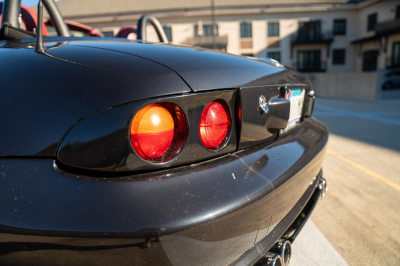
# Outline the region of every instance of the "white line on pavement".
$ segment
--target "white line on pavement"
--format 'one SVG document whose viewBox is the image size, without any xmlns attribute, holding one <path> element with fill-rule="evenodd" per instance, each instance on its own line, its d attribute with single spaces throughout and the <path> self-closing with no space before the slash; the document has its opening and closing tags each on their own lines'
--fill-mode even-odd
<svg viewBox="0 0 400 266">
<path fill-rule="evenodd" d="M 292 248 L 293 252 L 292 257 L 291 266 L 325 266 L 323 265 L 332 266 L 348 266 L 347 262 L 344 259 L 314 224 L 310 219 L 306 224 L 293 244 Z"/>
</svg>

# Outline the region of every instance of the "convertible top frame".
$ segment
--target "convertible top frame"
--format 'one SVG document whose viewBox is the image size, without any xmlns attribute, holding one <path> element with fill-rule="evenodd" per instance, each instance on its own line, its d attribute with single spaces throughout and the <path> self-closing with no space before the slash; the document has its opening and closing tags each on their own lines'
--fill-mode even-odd
<svg viewBox="0 0 400 266">
<path fill-rule="evenodd" d="M 71 35 L 69 28 L 65 22 L 63 17 L 57 6 L 53 0 L 42 0 L 45 7 L 50 16 L 50 17 L 59 36 L 66 37 L 70 37 Z M 6 23 L 12 24 L 10 25 L 15 28 L 19 28 L 18 16 L 21 12 L 20 4 L 21 6 L 21 0 L 4 0 L 2 13 L 2 17 L 1 26 L 2 26 Z"/>
</svg>

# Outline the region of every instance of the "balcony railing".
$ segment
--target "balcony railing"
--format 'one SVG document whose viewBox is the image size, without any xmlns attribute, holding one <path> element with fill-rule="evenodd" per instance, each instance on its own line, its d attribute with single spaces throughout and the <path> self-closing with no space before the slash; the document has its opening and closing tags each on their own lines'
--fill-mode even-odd
<svg viewBox="0 0 400 266">
<path fill-rule="evenodd" d="M 196 46 L 207 48 L 213 48 L 214 46 L 213 41 L 213 36 L 199 36 L 195 37 L 189 38 L 186 40 L 186 44 Z M 227 45 L 227 36 L 215 36 L 216 48 L 219 49 L 226 49 Z"/>
<path fill-rule="evenodd" d="M 304 72 L 325 72 L 326 70 L 326 62 L 324 61 L 319 61 L 315 62 L 311 62 L 308 64 L 301 64 L 298 62 L 293 62 L 292 68 L 296 69 L 297 71 Z"/>
<path fill-rule="evenodd" d="M 400 33 L 400 18 L 396 18 L 398 19 L 390 19 L 376 24 L 375 29 L 374 27 L 375 34 L 372 36 L 365 37 L 354 40 L 350 43 L 355 44 L 356 44 L 374 40 L 379 40 L 382 36 L 386 36 L 394 34 Z"/>
<path fill-rule="evenodd" d="M 329 43 L 333 41 L 333 35 L 332 31 L 316 32 L 299 30 L 293 34 L 292 35 L 292 43 L 297 44 L 303 44 L 322 43 Z"/>
<path fill-rule="evenodd" d="M 377 24 L 375 27 L 375 29 L 376 35 L 380 35 L 378 36 L 384 35 L 396 33 L 400 32 L 400 18 L 395 19 L 389 20 Z"/>
</svg>

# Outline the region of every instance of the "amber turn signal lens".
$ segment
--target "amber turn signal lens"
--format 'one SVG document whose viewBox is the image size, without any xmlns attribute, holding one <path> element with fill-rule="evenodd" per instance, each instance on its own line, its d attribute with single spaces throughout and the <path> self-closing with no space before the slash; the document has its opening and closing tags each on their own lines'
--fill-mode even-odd
<svg viewBox="0 0 400 266">
<path fill-rule="evenodd" d="M 133 148 L 140 157 L 152 163 L 162 163 L 170 161 L 178 155 L 183 149 L 186 143 L 188 130 L 185 116 L 183 112 L 176 104 L 169 102 L 160 102 L 162 103 L 152 104 L 146 106 L 137 112 L 132 121 L 130 131 L 130 137 Z"/>
<path fill-rule="evenodd" d="M 158 104 L 151 104 L 141 109 L 135 116 L 131 126 L 131 142 L 136 152 L 144 159 L 155 159 L 164 155 L 170 147 L 174 138 L 174 120 L 170 112 L 164 107 Z"/>
<path fill-rule="evenodd" d="M 230 133 L 231 123 L 231 119 L 229 114 L 229 110 L 225 102 L 219 101 L 213 101 L 206 106 L 201 115 L 199 128 L 199 132 L 201 141 L 206 148 L 212 150 L 217 150 L 221 148 L 226 142 L 228 138 Z"/>
</svg>

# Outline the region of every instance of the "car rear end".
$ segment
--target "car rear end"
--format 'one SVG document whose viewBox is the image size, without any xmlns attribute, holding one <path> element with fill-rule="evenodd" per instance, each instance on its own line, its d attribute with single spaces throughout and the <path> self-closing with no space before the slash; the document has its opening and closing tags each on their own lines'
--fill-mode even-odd
<svg viewBox="0 0 400 266">
<path fill-rule="evenodd" d="M 204 71 L 198 67 L 188 72 L 177 70 L 173 64 L 158 61 L 154 75 L 142 74 L 155 82 L 153 77 L 163 75 L 186 90 L 140 98 L 90 112 L 71 122 L 55 147 L 44 156 L 20 155 L 5 155 L 0 158 L 1 171 L 0 236 L 0 265 L 64 265 L 79 264 L 108 265 L 112 264 L 127 265 L 250 265 L 258 263 L 271 263 L 281 252 L 286 264 L 290 259 L 288 243 L 284 254 L 283 241 L 293 242 L 307 219 L 326 185 L 321 168 L 328 136 L 327 128 L 311 116 L 314 98 L 309 82 L 296 72 L 259 61 L 229 56 L 227 65 L 238 64 L 235 70 L 220 67 L 219 80 L 210 81 L 203 77 Z M 129 44 L 112 51 L 101 43 L 88 45 L 78 43 L 54 49 L 51 54 L 58 57 L 69 56 L 98 77 L 111 74 L 105 70 L 107 60 L 95 55 L 126 56 Z M 236 70 L 246 72 L 243 64 L 254 71 L 247 74 L 245 79 L 237 82 Z M 214 58 L 222 55 L 213 52 L 180 50 Z M 52 63 L 65 66 L 69 73 L 76 73 L 73 66 L 50 59 Z M 257 71 L 261 74 L 250 82 L 246 79 Z M 150 45 L 136 44 L 137 49 L 149 49 Z M 142 56 L 154 64 L 154 60 L 143 51 Z M 195 86 L 196 79 L 209 87 Z M 109 94 L 100 94 L 95 97 L 100 101 Z M 135 73 L 140 80 L 140 65 Z M 132 53 L 134 60 L 143 60 Z M 139 88 L 142 83 L 138 82 L 132 86 Z M 124 87 L 123 80 L 119 80 L 120 88 Z M 153 65 L 147 68 L 150 74 Z M 126 93 L 121 88 L 117 93 Z"/>
</svg>

